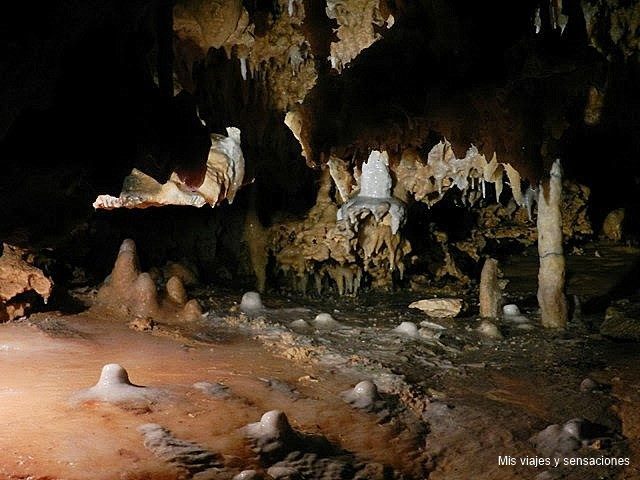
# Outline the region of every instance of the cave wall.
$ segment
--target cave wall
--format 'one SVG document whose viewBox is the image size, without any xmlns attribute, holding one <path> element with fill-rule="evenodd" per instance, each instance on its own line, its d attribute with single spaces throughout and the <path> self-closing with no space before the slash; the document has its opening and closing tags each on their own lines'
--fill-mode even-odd
<svg viewBox="0 0 640 480">
<path fill-rule="evenodd" d="M 242 234 L 245 211 L 253 207 L 266 227 L 292 216 L 302 216 L 314 203 L 322 166 L 333 154 L 359 167 L 372 149 L 387 149 L 393 157 L 409 146 L 425 154 L 445 136 L 460 157 L 472 143 L 489 157 L 495 150 L 500 161 L 512 163 L 531 184 L 536 184 L 553 160 L 561 156 L 567 176 L 591 187 L 595 225 L 612 208 L 626 206 L 632 220 L 637 210 L 639 127 L 639 68 L 633 6 L 614 1 L 565 1 L 566 29 L 554 28 L 546 1 L 498 2 L 492 6 L 461 1 L 430 0 L 366 3 L 372 19 L 360 19 L 359 44 L 339 68 L 332 68 L 339 43 L 350 41 L 344 30 L 345 13 L 327 15 L 325 3 L 311 0 L 288 2 L 173 2 L 142 0 L 125 4 L 108 0 L 86 3 L 71 0 L 36 9 L 13 3 L 2 17 L 3 46 L 0 127 L 0 156 L 3 166 L 0 195 L 4 213 L 0 236 L 6 240 L 53 248 L 68 262 L 88 266 L 98 277 L 110 267 L 100 261 L 99 251 L 115 250 L 124 236 L 134 237 L 151 264 L 184 257 L 202 265 L 207 279 L 217 279 L 216 271 L 228 270 L 231 278 L 250 276 Z M 240 127 L 247 168 L 246 186 L 233 205 L 194 212 L 179 208 L 144 212 L 94 213 L 90 203 L 98 193 L 119 191 L 121 180 L 135 165 L 161 181 L 175 168 L 194 175 L 201 171 L 209 132 L 222 132 L 227 125 Z M 233 20 L 218 37 L 194 36 L 189 29 L 203 22 L 195 13 L 215 7 L 233 11 Z M 287 111 L 297 111 L 302 121 L 301 136 L 310 149 L 305 160 L 297 140 L 284 122 Z M 603 95 L 595 121 L 585 122 L 585 112 L 593 89 Z M 420 221 L 427 225 L 440 214 L 418 209 Z M 536 34 L 535 13 L 540 10 L 541 31 Z M 196 106 L 207 126 L 203 128 L 195 114 Z"/>
</svg>

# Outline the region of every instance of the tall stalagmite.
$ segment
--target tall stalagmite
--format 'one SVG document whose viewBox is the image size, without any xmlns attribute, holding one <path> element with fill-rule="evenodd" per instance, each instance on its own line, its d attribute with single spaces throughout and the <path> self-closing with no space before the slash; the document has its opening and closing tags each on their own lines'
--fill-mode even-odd
<svg viewBox="0 0 640 480">
<path fill-rule="evenodd" d="M 565 284 L 565 262 L 562 241 L 562 218 L 560 209 L 562 197 L 562 174 L 560 161 L 556 160 L 551 169 L 549 183 L 541 183 L 539 192 L 537 224 L 538 234 L 538 247 L 540 262 L 538 277 L 538 289 L 537 296 L 541 313 L 541 321 L 544 327 L 551 328 L 564 328 L 567 323 L 568 311 L 566 299 L 564 292 Z"/>
<path fill-rule="evenodd" d="M 494 318 L 498 316 L 502 302 L 502 290 L 499 279 L 500 273 L 498 265 L 498 261 L 492 258 L 486 258 L 481 274 L 480 287 L 479 291 L 480 311 L 481 317 L 490 317 Z"/>
</svg>

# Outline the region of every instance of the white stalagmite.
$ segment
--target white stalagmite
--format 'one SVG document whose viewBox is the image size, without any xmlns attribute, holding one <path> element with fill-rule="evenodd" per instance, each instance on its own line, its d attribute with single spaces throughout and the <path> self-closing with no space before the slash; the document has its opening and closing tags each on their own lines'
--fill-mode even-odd
<svg viewBox="0 0 640 480">
<path fill-rule="evenodd" d="M 562 241 L 562 219 L 561 212 L 562 190 L 562 174 L 560 161 L 556 160 L 551 168 L 549 184 L 541 183 L 539 191 L 537 224 L 538 234 L 538 247 L 540 262 L 538 277 L 538 289 L 537 296 L 540 307 L 542 326 L 549 328 L 565 328 L 567 323 L 568 311 L 566 299 L 564 292 L 565 284 L 565 262 Z"/>
<path fill-rule="evenodd" d="M 387 152 L 373 150 L 368 159 L 362 166 L 362 174 L 360 178 L 360 192 L 344 204 L 336 214 L 339 221 L 345 219 L 357 229 L 360 220 L 369 214 L 373 215 L 379 223 L 388 212 L 391 218 L 391 230 L 394 236 L 405 221 L 406 210 L 402 202 L 391 196 L 392 181 L 388 166 L 389 158 Z"/>
</svg>

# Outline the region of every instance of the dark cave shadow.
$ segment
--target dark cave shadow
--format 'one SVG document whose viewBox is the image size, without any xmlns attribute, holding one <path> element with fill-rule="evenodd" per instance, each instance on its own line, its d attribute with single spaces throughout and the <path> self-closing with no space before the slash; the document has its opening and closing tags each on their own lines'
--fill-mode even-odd
<svg viewBox="0 0 640 480">
<path fill-rule="evenodd" d="M 631 268 L 609 291 L 597 296 L 588 299 L 582 305 L 582 311 L 587 314 L 600 313 L 604 311 L 613 302 L 620 299 L 634 297 L 640 300 L 640 259 L 634 262 Z"/>
</svg>

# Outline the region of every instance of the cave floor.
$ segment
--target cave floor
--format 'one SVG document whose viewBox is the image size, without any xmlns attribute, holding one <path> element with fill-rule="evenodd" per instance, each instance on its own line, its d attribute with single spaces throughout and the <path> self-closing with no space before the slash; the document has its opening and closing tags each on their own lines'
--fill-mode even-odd
<svg viewBox="0 0 640 480">
<path fill-rule="evenodd" d="M 463 314 L 453 319 L 431 319 L 419 311 L 406 308 L 411 301 L 431 295 L 405 291 L 339 299 L 264 295 L 265 309 L 248 314 L 238 311 L 239 293 L 200 287 L 194 293 L 209 313 L 192 323 L 158 322 L 151 331 L 134 331 L 123 320 L 91 310 L 73 316 L 54 311 L 32 315 L 29 319 L 0 325 L 0 419 L 0 479 L 110 479 L 231 478 L 244 469 L 266 470 L 277 462 L 245 438 L 243 427 L 273 408 L 285 411 L 294 430 L 327 438 L 333 448 L 304 456 L 290 455 L 269 471 L 275 478 L 586 479 L 640 479 L 640 350 L 637 343 L 615 342 L 600 335 L 597 329 L 602 313 L 577 312 L 565 333 L 541 330 L 535 309 L 535 257 L 518 256 L 505 263 L 507 301 L 517 303 L 528 320 L 526 330 L 505 319 L 496 322 L 505 338 L 492 340 L 477 333 L 478 317 Z M 628 279 L 640 257 L 637 249 L 601 244 L 568 257 L 568 289 L 584 306 L 616 289 Z M 562 424 L 577 417 L 598 426 L 573 457 L 629 459 L 629 467 L 521 465 L 526 457 L 554 458 L 555 453 L 537 452 L 529 438 L 551 424 Z M 77 392 L 96 384 L 103 364 L 118 363 L 127 369 L 132 382 L 161 392 L 151 401 L 141 404 L 73 401 Z M 382 398 L 363 411 L 344 402 L 341 393 L 363 380 L 375 381 Z M 148 423 L 159 424 L 169 432 L 161 448 L 152 446 L 137 428 Z M 318 313 L 329 313 L 340 323 L 331 328 L 291 327 L 299 318 L 311 323 Z M 183 444 L 197 445 L 217 459 L 195 467 Z M 428 322 L 415 337 L 391 332 L 401 321 Z M 218 397 L 193 387 L 195 382 L 223 383 L 226 394 Z M 517 460 L 514 466 L 500 465 L 497 457 L 509 455 Z M 594 388 L 582 392 L 580 385 L 587 376 L 596 382 Z M 473 297 L 465 297 L 466 311 L 475 311 Z M 297 478 L 291 468 L 305 474 Z"/>
</svg>

